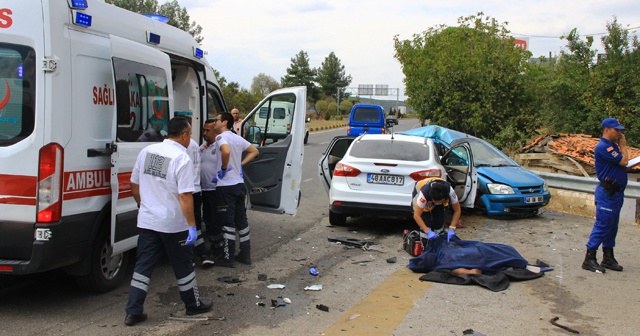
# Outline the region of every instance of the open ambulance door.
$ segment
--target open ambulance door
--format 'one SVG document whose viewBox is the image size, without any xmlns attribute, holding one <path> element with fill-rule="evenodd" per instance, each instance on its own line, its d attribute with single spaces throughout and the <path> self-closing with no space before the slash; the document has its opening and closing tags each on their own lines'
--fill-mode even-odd
<svg viewBox="0 0 640 336">
<path fill-rule="evenodd" d="M 447 175 L 447 179 L 450 183 L 456 193 L 461 206 L 467 208 L 473 208 L 474 206 L 477 190 L 477 171 L 473 164 L 473 157 L 470 148 L 468 144 L 463 144 L 452 148 L 441 157 L 441 163 L 445 168 Z"/>
<path fill-rule="evenodd" d="M 145 45 L 111 35 L 111 55 L 114 74 L 114 86 L 116 91 L 116 108 L 112 131 L 113 146 L 111 176 L 112 199 L 111 216 L 111 230 L 112 254 L 116 255 L 135 247 L 137 242 L 137 205 L 131 193 L 130 182 L 131 172 L 140 151 L 150 144 L 161 141 L 166 134 L 173 109 L 173 95 L 170 60 L 167 54 Z"/>
<path fill-rule="evenodd" d="M 243 166 L 243 173 L 248 196 L 248 208 L 264 212 L 295 215 L 299 204 L 301 195 L 300 188 L 304 150 L 304 141 L 306 130 L 306 87 L 302 86 L 276 90 L 260 102 L 244 119 L 240 127 L 240 134 L 260 151 L 258 157 Z"/>
</svg>

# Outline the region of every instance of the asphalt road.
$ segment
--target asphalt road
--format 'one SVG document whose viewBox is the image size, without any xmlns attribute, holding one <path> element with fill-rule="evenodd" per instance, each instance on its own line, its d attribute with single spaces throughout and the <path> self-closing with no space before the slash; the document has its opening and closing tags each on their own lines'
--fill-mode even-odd
<svg viewBox="0 0 640 336">
<path fill-rule="evenodd" d="M 145 307 L 149 320 L 134 327 L 125 327 L 123 323 L 128 283 L 107 294 L 97 295 L 79 291 L 71 279 L 58 271 L 16 278 L 0 286 L 0 335 L 366 335 L 461 335 L 469 328 L 486 335 L 574 335 L 568 331 L 551 324 L 550 319 L 558 317 L 557 323 L 574 329 L 582 335 L 636 335 L 640 322 L 632 317 L 640 297 L 637 281 L 640 274 L 640 259 L 635 256 L 640 233 L 636 225 L 625 225 L 620 228 L 616 257 L 625 268 L 624 272 L 590 273 L 579 268 L 593 219 L 546 211 L 534 218 L 517 220 L 497 220 L 465 212 L 466 227 L 457 231 L 460 238 L 512 245 L 529 261 L 544 260 L 555 269 L 541 278 L 523 282 L 513 282 L 507 290 L 495 293 L 478 286 L 457 286 L 418 281 L 420 277 L 405 268 L 410 256 L 401 249 L 402 229 L 414 227 L 410 222 L 365 218 L 349 219 L 346 227 L 331 227 L 328 222 L 328 198 L 317 177 L 317 163 L 329 140 L 345 129 L 310 133 L 303 166 L 302 199 L 296 217 L 249 212 L 254 264 L 230 269 L 196 269 L 201 295 L 214 299 L 214 309 L 207 317 L 224 317 L 224 321 L 181 321 L 169 319 L 170 315 L 183 316 L 183 307 L 169 266 L 165 262 L 156 268 Z M 326 239 L 339 237 L 376 242 L 371 249 L 352 248 L 332 243 Z M 417 126 L 417 120 L 401 120 L 396 129 L 407 129 Z M 272 299 L 281 303 L 285 297 L 292 302 L 283 307 L 270 308 Z M 304 287 L 322 284 L 322 291 L 305 291 Z M 236 278 L 237 284 L 220 281 L 221 277 Z M 284 289 L 268 289 L 268 284 L 282 284 Z M 312 265 L 319 271 L 317 277 L 308 273 Z M 266 274 L 268 281 L 258 281 L 258 274 Z M 315 308 L 319 303 L 329 308 L 328 312 Z M 396 263 L 388 263 L 387 259 L 396 257 Z"/>
</svg>

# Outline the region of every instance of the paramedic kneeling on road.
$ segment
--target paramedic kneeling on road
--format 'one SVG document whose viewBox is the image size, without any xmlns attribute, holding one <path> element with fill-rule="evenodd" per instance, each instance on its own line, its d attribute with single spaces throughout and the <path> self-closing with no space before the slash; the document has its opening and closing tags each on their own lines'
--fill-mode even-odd
<svg viewBox="0 0 640 336">
<path fill-rule="evenodd" d="M 413 200 L 412 204 L 413 208 L 414 219 L 420 228 L 425 232 L 428 239 L 433 239 L 437 238 L 438 234 L 444 231 L 445 216 L 445 207 L 451 205 L 454 212 L 451 223 L 447 232 L 447 240 L 449 241 L 455 234 L 456 224 L 459 220 L 461 215 L 461 208 L 456 193 L 448 182 L 439 178 L 428 178 L 417 182 L 413 191 Z"/>
<path fill-rule="evenodd" d="M 193 255 L 192 244 L 197 240 L 197 231 L 194 215 L 193 199 L 194 183 L 194 170 L 193 165 L 186 151 L 191 139 L 191 127 L 185 118 L 177 117 L 170 120 L 168 126 L 168 138 L 162 142 L 145 147 L 138 156 L 131 174 L 131 192 L 139 207 L 137 225 L 139 230 L 136 262 L 129 292 L 125 322 L 128 327 L 148 319 L 143 308 L 150 282 L 150 277 L 157 262 L 166 252 L 176 278 L 180 296 L 186 307 L 186 315 L 192 315 L 206 312 L 212 309 L 212 301 L 200 299 L 192 259 Z"/>
<path fill-rule="evenodd" d="M 581 268 L 594 272 L 598 271 L 604 273 L 606 268 L 617 271 L 622 271 L 623 267 L 619 265 L 614 256 L 613 250 L 618 229 L 620 213 L 624 200 L 624 192 L 628 179 L 626 169 L 629 159 L 629 155 L 624 134 L 621 132 L 626 129 L 614 118 L 607 118 L 602 122 L 603 134 L 594 151 L 596 175 L 600 182 L 596 187 L 594 195 L 596 210 L 596 219 L 588 241 L 586 245 L 587 251 Z M 597 250 L 602 243 L 603 257 L 601 264 L 597 263 L 596 254 Z"/>
</svg>

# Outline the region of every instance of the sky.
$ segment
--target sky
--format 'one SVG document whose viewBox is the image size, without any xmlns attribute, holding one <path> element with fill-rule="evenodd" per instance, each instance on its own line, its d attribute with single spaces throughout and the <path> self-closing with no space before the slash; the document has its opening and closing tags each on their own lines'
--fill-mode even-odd
<svg viewBox="0 0 640 336">
<path fill-rule="evenodd" d="M 534 57 L 556 55 L 566 46 L 566 41 L 559 38 L 576 28 L 582 38 L 588 35 L 594 35 L 594 47 L 602 52 L 601 38 L 606 31 L 606 26 L 615 16 L 623 27 L 630 28 L 630 34 L 638 34 L 640 27 L 640 0 L 578 1 L 571 0 L 469 1 L 456 0 L 440 1 L 398 0 L 275 0 L 271 1 L 253 0 L 179 0 L 179 4 L 186 9 L 193 20 L 202 27 L 203 48 L 207 53 L 207 61 L 229 82 L 238 82 L 242 88 L 250 89 L 253 76 L 263 73 L 280 82 L 292 60 L 301 50 L 307 52 L 312 69 L 320 66 L 332 51 L 345 67 L 345 74 L 353 76 L 348 90 L 355 94 L 358 85 L 388 85 L 390 96 L 378 96 L 374 99 L 405 99 L 402 67 L 394 57 L 393 37 L 397 35 L 402 41 L 438 25 L 457 26 L 458 18 L 482 12 L 500 22 L 508 22 L 507 27 L 515 38 L 527 37 L 530 50 Z"/>
</svg>

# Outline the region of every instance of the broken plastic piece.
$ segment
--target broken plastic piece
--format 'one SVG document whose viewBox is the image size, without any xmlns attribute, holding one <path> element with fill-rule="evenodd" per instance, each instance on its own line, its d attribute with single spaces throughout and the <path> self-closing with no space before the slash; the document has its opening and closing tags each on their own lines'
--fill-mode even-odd
<svg viewBox="0 0 640 336">
<path fill-rule="evenodd" d="M 344 237 L 330 238 L 328 236 L 328 241 L 331 242 L 337 242 L 348 245 L 358 247 L 367 247 L 367 246 L 375 244 L 373 241 L 365 240 L 361 240 L 353 238 Z"/>
<path fill-rule="evenodd" d="M 359 314 L 355 314 L 351 316 L 347 319 L 350 320 L 351 320 L 355 319 L 361 315 Z"/>
<path fill-rule="evenodd" d="M 267 288 L 272 289 L 281 289 L 285 288 L 285 285 L 281 284 L 271 284 L 267 286 Z"/>
<path fill-rule="evenodd" d="M 558 327 L 568 331 L 575 334 L 579 334 L 580 332 L 576 330 L 571 328 L 557 323 L 557 322 L 559 319 L 559 317 L 555 316 L 557 317 L 553 317 L 550 321 L 551 324 Z"/>
<path fill-rule="evenodd" d="M 259 306 L 263 307 L 267 305 L 263 302 L 257 302 L 256 305 Z"/>
<path fill-rule="evenodd" d="M 311 267 L 309 271 L 310 274 L 314 276 L 317 276 L 319 274 L 317 270 L 313 267 Z"/>
<path fill-rule="evenodd" d="M 289 298 L 285 298 L 284 297 L 283 302 L 287 304 L 291 304 L 292 303 L 290 299 Z"/>
<path fill-rule="evenodd" d="M 267 275 L 262 273 L 259 273 L 258 276 L 258 280 L 261 281 L 266 281 L 267 279 Z"/>
<path fill-rule="evenodd" d="M 329 311 L 329 307 L 325 305 L 321 304 L 317 304 L 316 307 L 317 309 L 327 312 Z"/>
<path fill-rule="evenodd" d="M 314 284 L 316 285 L 307 286 L 303 289 L 306 291 L 307 290 L 317 291 L 322 290 L 322 285 L 320 284 Z"/>
<path fill-rule="evenodd" d="M 397 257 L 393 256 L 395 257 L 393 257 L 386 259 L 386 262 L 389 263 L 396 263 L 397 261 Z"/>
</svg>

